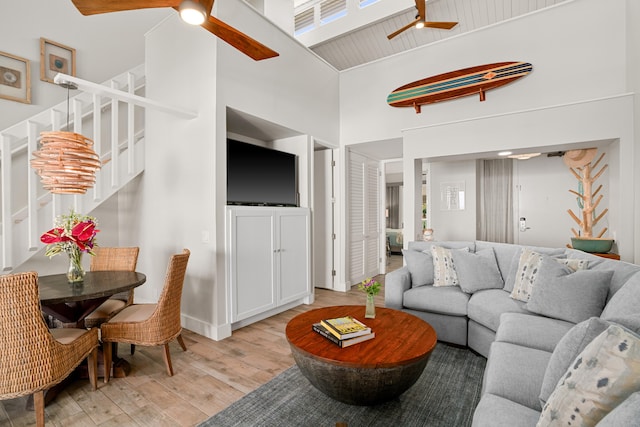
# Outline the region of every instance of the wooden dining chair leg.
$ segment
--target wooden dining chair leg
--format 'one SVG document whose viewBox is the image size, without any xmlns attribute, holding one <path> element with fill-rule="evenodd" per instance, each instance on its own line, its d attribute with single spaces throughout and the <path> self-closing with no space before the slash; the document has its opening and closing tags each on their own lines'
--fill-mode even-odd
<svg viewBox="0 0 640 427">
<path fill-rule="evenodd" d="M 187 349 L 181 334 L 177 337 L 178 342 L 183 350 L 183 351 L 187 351 Z"/>
<path fill-rule="evenodd" d="M 169 345 L 168 343 L 163 345 L 164 349 L 164 350 L 163 354 L 168 375 L 173 377 L 173 372 L 170 354 Z"/>
<path fill-rule="evenodd" d="M 45 427 L 44 394 L 44 390 L 33 393 L 34 406 L 36 421 L 36 427 Z"/>
<path fill-rule="evenodd" d="M 104 370 L 104 382 L 108 384 L 111 371 L 112 361 L 112 353 L 113 345 L 118 343 L 104 342 L 103 345 Z"/>
<path fill-rule="evenodd" d="M 94 391 L 97 389 L 97 385 L 98 353 L 98 349 L 96 346 L 93 350 L 87 359 L 88 367 L 88 371 L 90 382 Z M 105 364 L 105 371 L 107 368 Z"/>
<path fill-rule="evenodd" d="M 130 354 L 133 355 L 134 355 L 135 351 L 135 344 L 131 344 L 130 349 Z"/>
</svg>

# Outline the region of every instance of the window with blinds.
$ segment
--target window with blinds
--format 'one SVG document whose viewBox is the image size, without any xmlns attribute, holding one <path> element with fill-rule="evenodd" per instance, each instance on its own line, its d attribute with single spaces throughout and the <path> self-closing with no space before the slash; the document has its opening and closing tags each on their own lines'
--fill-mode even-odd
<svg viewBox="0 0 640 427">
<path fill-rule="evenodd" d="M 321 25 L 335 20 L 347 15 L 347 7 L 346 0 L 325 0 L 320 3 L 320 21 Z"/>
<path fill-rule="evenodd" d="M 359 0 L 359 7 L 362 8 L 363 8 L 379 1 L 380 0 Z"/>
<path fill-rule="evenodd" d="M 299 35 L 304 33 L 314 28 L 314 8 L 310 8 L 299 13 L 295 15 L 294 20 L 295 18 L 295 35 Z"/>
</svg>

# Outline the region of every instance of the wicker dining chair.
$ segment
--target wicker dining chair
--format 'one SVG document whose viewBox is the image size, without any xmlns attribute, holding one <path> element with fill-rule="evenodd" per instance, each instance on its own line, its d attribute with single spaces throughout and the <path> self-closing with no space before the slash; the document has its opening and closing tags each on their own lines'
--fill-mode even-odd
<svg viewBox="0 0 640 427">
<path fill-rule="evenodd" d="M 180 315 L 181 296 L 190 250 L 184 249 L 182 254 L 172 255 L 167 269 L 164 286 L 158 302 L 154 304 L 133 304 L 127 307 L 101 326 L 105 366 L 110 366 L 112 358 L 112 343 L 128 343 L 133 345 L 152 346 L 163 345 L 164 349 L 163 355 L 168 375 L 173 376 L 173 370 L 170 356 L 169 343 L 175 338 L 185 352 L 187 350 L 181 335 L 182 330 Z M 108 383 L 110 373 L 105 369 L 104 381 Z"/>
<path fill-rule="evenodd" d="M 0 400 L 12 399 L 33 394 L 37 426 L 44 426 L 45 417 L 44 408 L 44 391 L 64 380 L 83 360 L 88 359 L 89 377 L 94 391 L 97 387 L 97 371 L 98 329 L 89 329 L 62 328 L 49 330 L 42 316 L 37 279 L 37 273 L 33 272 L 22 273 L 0 276 L 0 353 Z"/>
<path fill-rule="evenodd" d="M 94 250 L 95 255 L 91 259 L 90 271 L 135 271 L 139 252 L 139 247 L 96 247 Z M 98 327 L 126 307 L 133 303 L 134 293 L 134 289 L 114 295 L 105 301 L 84 319 L 84 323 L 87 328 Z"/>
</svg>

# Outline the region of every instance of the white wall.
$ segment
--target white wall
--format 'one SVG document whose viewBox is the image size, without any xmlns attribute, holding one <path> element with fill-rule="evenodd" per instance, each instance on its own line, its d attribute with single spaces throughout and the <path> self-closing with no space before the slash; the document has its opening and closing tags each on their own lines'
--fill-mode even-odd
<svg viewBox="0 0 640 427">
<path fill-rule="evenodd" d="M 467 241 L 476 239 L 476 173 L 475 160 L 447 162 L 430 162 L 432 196 L 428 201 L 428 207 L 431 211 L 430 221 L 430 228 L 434 229 L 433 239 L 440 241 L 462 240 Z M 462 184 L 464 189 L 464 209 L 448 210 L 447 206 L 442 197 L 442 189 L 454 185 Z M 422 227 L 416 227 L 414 240 L 422 240 Z M 406 232 L 405 237 L 414 236 Z"/>
<path fill-rule="evenodd" d="M 397 138 L 403 134 L 401 130 L 458 120 L 606 96 L 625 92 L 625 1 L 604 2 L 600 0 L 574 0 L 556 6 L 454 37 L 346 71 L 341 73 L 341 142 L 348 144 Z M 533 72 L 520 80 L 487 93 L 485 102 L 479 102 L 479 97 L 469 97 L 423 106 L 421 114 L 416 114 L 413 108 L 396 108 L 388 106 L 386 99 L 389 93 L 402 85 L 434 75 L 467 67 L 503 61 L 525 61 L 533 64 Z"/>
<path fill-rule="evenodd" d="M 634 166 L 640 159 L 633 130 L 634 112 L 633 97 L 627 94 L 627 68 L 628 54 L 637 56 L 638 40 L 630 40 L 626 31 L 627 13 L 637 11 L 623 1 L 575 0 L 566 3 L 351 70 L 341 73 L 341 142 L 346 145 L 397 137 L 399 131 L 403 135 L 405 203 L 405 235 L 416 235 L 420 225 L 418 211 L 413 207 L 420 202 L 414 175 L 421 173 L 415 159 L 435 159 L 472 153 L 478 157 L 506 149 L 545 147 L 549 152 L 559 145 L 578 148 L 578 144 L 600 140 L 619 140 L 619 147 L 609 160 L 619 166 L 610 172 L 611 182 L 626 188 L 626 197 L 612 189 L 610 195 L 610 229 L 618 235 L 620 255 L 627 261 L 640 260 L 640 244 L 636 211 L 640 188 Z M 530 75 L 512 84 L 488 92 L 486 102 L 470 97 L 424 106 L 421 115 L 410 109 L 396 109 L 386 105 L 386 96 L 396 87 L 428 76 L 469 66 L 508 60 L 530 61 L 535 68 Z M 628 51 L 627 43 L 635 44 L 636 49 Z M 432 226 L 437 230 L 439 225 L 433 220 Z"/>
<path fill-rule="evenodd" d="M 536 246 L 553 247 L 562 247 L 571 243 L 570 239 L 573 235 L 570 229 L 581 230 L 567 212 L 568 208 L 579 216 L 580 210 L 577 205 L 576 198 L 569 190 L 578 191 L 578 182 L 560 157 L 539 156 L 528 160 L 516 161 L 514 165 L 514 178 L 516 209 L 514 215 L 517 219 L 524 217 L 529 228 L 525 231 L 520 231 L 514 225 L 514 234 L 516 243 Z M 616 170 L 609 161 L 611 155 L 607 146 L 597 150 L 597 156 L 606 153 L 604 158 L 594 173 L 607 163 L 609 166 L 594 184 L 593 191 L 602 183 L 602 190 L 598 193 L 604 196 L 595 213 L 599 214 L 609 207 L 609 194 L 612 187 L 609 177 L 609 170 Z M 594 228 L 594 233 L 598 233 L 604 227 L 610 227 L 610 216 L 608 213 Z M 607 233 L 605 237 L 617 238 L 611 233 Z"/>
<path fill-rule="evenodd" d="M 0 130 L 32 116 L 66 99 L 66 90 L 54 84 L 40 80 L 40 36 L 76 49 L 76 64 L 78 77 L 95 82 L 103 82 L 142 63 L 144 59 L 144 33 L 166 17 L 177 13 L 169 8 L 141 10 L 89 16 L 82 16 L 75 8 L 70 0 L 51 1 L 47 0 L 2 1 L 0 17 L 0 50 L 29 60 L 31 67 L 32 104 L 26 104 L 0 99 Z"/>
<path fill-rule="evenodd" d="M 164 284 L 164 276 L 170 255 L 181 252 L 184 247 L 191 250 L 182 299 L 183 324 L 188 327 L 191 318 L 213 325 L 215 297 L 215 211 L 213 200 L 215 192 L 215 157 L 216 71 L 217 49 L 214 37 L 201 28 L 184 25 L 176 14 L 148 33 L 146 42 L 147 96 L 160 102 L 198 112 L 197 118 L 189 120 L 154 111 L 148 110 L 146 117 L 146 136 L 145 171 L 136 190 L 138 198 L 128 197 L 128 204 L 121 207 L 122 212 L 130 212 L 133 219 L 130 224 L 123 224 L 124 231 L 136 237 L 141 246 L 138 269 L 148 275 L 147 284 L 136 292 L 136 301 L 156 301 Z M 202 237 L 209 232 L 208 242 Z"/>
<path fill-rule="evenodd" d="M 241 2 L 227 2 L 217 5 L 216 16 L 280 53 L 277 58 L 256 62 L 200 28 L 185 28 L 177 18 L 169 18 L 147 35 L 147 94 L 150 98 L 199 112 L 197 119 L 185 120 L 149 111 L 147 115 L 147 166 L 141 182 L 141 200 L 136 201 L 138 216 L 143 219 L 132 232 L 138 234 L 143 245 L 139 270 L 147 272 L 153 287 L 136 297 L 154 300 L 162 286 L 163 270 L 169 255 L 186 247 L 192 251 L 183 293 L 183 326 L 207 336 L 218 339 L 229 335 L 231 330 L 226 311 L 225 235 L 227 107 L 338 145 L 338 73 L 261 17 L 255 10 Z M 305 186 L 305 203 L 310 203 L 311 140 L 306 136 L 276 143 L 282 145 L 300 144 L 304 166 L 300 184 Z M 209 242 L 202 241 L 203 232 L 209 233 Z M 318 81 L 318 85 L 310 85 L 308 81 Z"/>
</svg>

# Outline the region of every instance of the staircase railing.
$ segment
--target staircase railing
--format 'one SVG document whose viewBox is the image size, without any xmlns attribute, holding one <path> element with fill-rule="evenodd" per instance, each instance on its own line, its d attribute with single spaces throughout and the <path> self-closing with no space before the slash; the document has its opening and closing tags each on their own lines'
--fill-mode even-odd
<svg viewBox="0 0 640 427">
<path fill-rule="evenodd" d="M 34 116 L 0 132 L 0 263 L 3 271 L 10 271 L 26 261 L 43 247 L 39 239 L 41 233 L 50 229 L 54 218 L 72 208 L 78 212 L 89 213 L 127 184 L 144 170 L 144 108 L 112 96 L 82 92 L 72 98 Z M 38 176 L 29 164 L 33 152 L 38 149 L 40 131 L 72 130 L 94 140 L 94 149 L 101 159 L 102 167 L 96 175 L 96 185 L 84 195 L 53 195 L 42 188 Z M 144 94 L 145 85 L 144 64 L 103 83 L 108 87 L 134 95 Z M 67 120 L 67 105 L 69 105 L 69 117 Z"/>
</svg>

